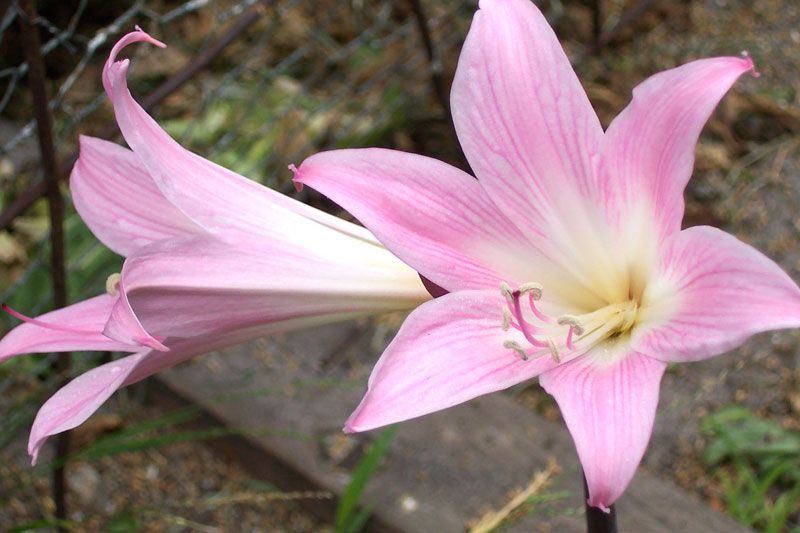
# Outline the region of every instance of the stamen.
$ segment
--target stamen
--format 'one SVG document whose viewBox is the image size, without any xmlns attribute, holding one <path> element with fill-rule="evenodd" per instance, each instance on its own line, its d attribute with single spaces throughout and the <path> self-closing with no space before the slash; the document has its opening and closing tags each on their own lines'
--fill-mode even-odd
<svg viewBox="0 0 800 533">
<path fill-rule="evenodd" d="M 561 362 L 560 355 L 557 347 L 552 338 L 548 337 L 547 340 L 547 344 L 554 362 L 559 363 Z"/>
<path fill-rule="evenodd" d="M 529 304 L 532 312 L 536 317 L 543 322 L 548 323 L 552 323 L 552 319 L 548 316 L 538 310 L 534 302 L 535 299 L 533 294 L 531 294 L 529 300 Z"/>
<path fill-rule="evenodd" d="M 121 277 L 121 273 L 115 273 L 108 276 L 107 280 L 105 285 L 107 293 L 112 296 L 116 296 L 117 294 L 120 281 Z"/>
<path fill-rule="evenodd" d="M 508 331 L 510 327 L 511 321 L 511 314 L 508 308 L 504 307 L 503 310 L 502 327 L 503 331 Z"/>
<path fill-rule="evenodd" d="M 530 293 L 531 297 L 535 300 L 541 300 L 543 292 L 543 287 L 541 284 L 534 282 L 529 282 L 523 284 L 519 286 L 519 291 L 522 295 Z"/>
<path fill-rule="evenodd" d="M 570 326 L 568 332 L 565 344 L 570 351 L 574 351 L 575 347 L 573 343 L 573 336 L 575 328 L 572 326 Z"/>
<path fill-rule="evenodd" d="M 87 330 L 54 324 L 53 324 L 29 317 L 15 310 L 6 304 L 4 302 L 1 307 L 6 312 L 12 316 L 22 321 L 47 329 L 72 333 L 95 335 L 99 333 L 99 332 Z"/>
<path fill-rule="evenodd" d="M 502 343 L 505 348 L 513 350 L 523 361 L 527 361 L 529 357 L 527 353 L 520 344 L 515 341 L 511 340 L 507 340 Z"/>
<path fill-rule="evenodd" d="M 528 342 L 534 346 L 543 348 L 548 346 L 548 344 L 534 338 L 530 329 L 531 326 L 525 321 L 521 309 L 519 292 L 514 292 L 513 296 L 514 314 L 517 321 L 520 327 L 520 330 L 523 334 Z"/>
<path fill-rule="evenodd" d="M 501 282 L 500 287 L 501 294 L 506 298 L 512 298 L 513 296 L 513 292 L 510 286 L 505 282 Z"/>
<path fill-rule="evenodd" d="M 569 325 L 573 329 L 576 335 L 580 336 L 585 332 L 585 328 L 577 316 L 571 315 L 566 314 L 558 317 L 557 322 L 560 325 Z"/>
</svg>

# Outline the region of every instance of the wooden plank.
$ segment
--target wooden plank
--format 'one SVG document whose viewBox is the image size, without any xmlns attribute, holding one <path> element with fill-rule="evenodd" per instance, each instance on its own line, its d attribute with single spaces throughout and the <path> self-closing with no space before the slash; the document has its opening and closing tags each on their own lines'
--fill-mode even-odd
<svg viewBox="0 0 800 533">
<path fill-rule="evenodd" d="M 583 532 L 582 487 L 574 448 L 565 427 L 540 417 L 503 394 L 493 394 L 454 408 L 401 424 L 387 458 L 368 488 L 367 500 L 375 505 L 377 530 L 393 529 L 412 532 L 463 532 L 468 521 L 476 519 L 488 508 L 499 509 L 507 502 L 509 491 L 524 487 L 553 456 L 563 470 L 548 492 L 567 491 L 568 496 L 516 525 L 511 531 Z M 356 463 L 363 445 L 375 435 L 344 436 L 339 428 L 360 399 L 376 349 L 374 329 L 347 324 L 266 339 L 203 358 L 161 374 L 158 379 L 171 390 L 197 404 L 228 426 L 248 429 L 247 441 L 272 461 L 284 466 L 281 478 L 287 480 L 286 471 L 320 488 L 340 493 L 349 480 L 348 469 Z M 641 470 L 617 506 L 620 531 L 675 532 L 750 531 L 733 520 L 716 512 L 670 483 L 659 479 Z"/>
</svg>

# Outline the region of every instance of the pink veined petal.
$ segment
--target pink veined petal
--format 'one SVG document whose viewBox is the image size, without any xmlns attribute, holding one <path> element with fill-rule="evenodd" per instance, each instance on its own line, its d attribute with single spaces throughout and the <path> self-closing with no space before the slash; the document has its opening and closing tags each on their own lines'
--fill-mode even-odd
<svg viewBox="0 0 800 533">
<path fill-rule="evenodd" d="M 118 285 L 118 296 L 102 332 L 106 337 L 131 345 L 136 345 L 138 350 L 142 347 L 162 351 L 170 350 L 160 340 L 149 333 L 142 325 L 139 319 L 131 308 L 126 289 L 121 278 Z"/>
<path fill-rule="evenodd" d="M 642 213 L 652 217 L 661 239 L 679 230 L 684 211 L 683 192 L 693 170 L 695 148 L 702 129 L 720 100 L 742 73 L 755 70 L 750 58 L 721 57 L 698 60 L 652 76 L 634 89 L 632 101 L 609 126 L 602 146 L 598 181 L 601 199 L 608 219 L 613 226 L 622 227 L 630 223 L 631 213 Z"/>
<path fill-rule="evenodd" d="M 29 322 L 21 324 L 13 329 L 0 340 L 0 362 L 18 354 L 89 350 L 102 351 L 126 351 L 135 346 L 110 339 L 102 334 L 103 328 L 111 312 L 115 298 L 105 294 L 47 313 L 35 318 L 40 324 Z"/>
<path fill-rule="evenodd" d="M 392 150 L 372 148 L 368 149 L 338 150 L 315 154 L 302 163 L 295 176 L 295 181 L 318 190 L 345 208 L 371 230 L 385 246 L 427 278 L 448 291 L 497 288 L 502 280 L 516 284 L 529 281 L 526 275 L 538 261 L 534 247 L 506 217 L 499 212 L 475 179 L 456 168 L 431 158 Z"/>
<path fill-rule="evenodd" d="M 76 427 L 89 418 L 114 392 L 198 355 L 252 340 L 269 334 L 323 324 L 326 317 L 320 317 L 315 321 L 307 319 L 283 322 L 188 339 L 168 341 L 170 350 L 165 352 L 152 350 L 131 355 L 93 369 L 76 378 L 61 389 L 42 406 L 34 422 L 29 439 L 28 451 L 35 465 L 40 449 L 50 436 Z"/>
<path fill-rule="evenodd" d="M 28 451 L 32 459 L 32 464 L 36 464 L 42 446 L 49 436 L 77 427 L 90 417 L 123 383 L 145 354 L 140 353 L 131 355 L 93 369 L 79 376 L 57 391 L 40 409 L 34 421 L 29 438 Z"/>
<path fill-rule="evenodd" d="M 226 331 L 197 337 L 182 339 L 171 339 L 167 341 L 170 350 L 166 352 L 152 350 L 145 355 L 128 376 L 121 386 L 128 386 L 159 372 L 172 367 L 196 356 L 213 351 L 220 350 L 272 334 L 298 330 L 323 325 L 330 322 L 329 316 L 318 316 L 314 317 L 306 317 L 262 324 L 251 327 Z"/>
<path fill-rule="evenodd" d="M 543 246 L 550 246 L 550 254 L 558 254 L 560 234 L 571 230 L 563 226 L 566 221 L 580 216 L 592 206 L 594 183 L 592 157 L 598 149 L 603 133 L 600 123 L 556 36 L 537 7 L 530 0 L 481 0 L 460 56 L 451 94 L 453 117 L 459 139 L 472 168 L 489 196 L 512 221 Z"/>
<path fill-rule="evenodd" d="M 652 287 L 645 295 L 645 301 L 652 301 L 651 325 L 644 324 L 643 331 L 632 340 L 635 349 L 659 360 L 682 362 L 704 359 L 737 347 L 751 335 L 763 331 L 800 326 L 800 290 L 794 281 L 772 261 L 753 248 L 719 229 L 700 226 L 683 230 L 668 240 Z"/>
<path fill-rule="evenodd" d="M 70 175 L 70 189 L 76 210 L 90 229 L 106 246 L 123 256 L 127 256 L 143 245 L 166 238 L 186 236 L 199 233 L 203 231 L 163 196 L 137 158 L 130 150 L 110 142 L 86 136 L 80 136 L 80 155 Z"/>
<path fill-rule="evenodd" d="M 556 364 L 549 355 L 524 361 L 511 350 L 502 346 L 505 340 L 514 340 L 524 345 L 524 338 L 516 330 L 502 331 L 502 310 L 505 304 L 498 291 L 460 291 L 442 296 L 423 305 L 411 313 L 372 371 L 365 397 L 345 425 L 345 432 L 363 431 L 413 418 L 450 407 L 481 395 L 507 388 L 538 375 Z"/>
<path fill-rule="evenodd" d="M 124 296 L 118 304 L 121 312 L 112 316 L 106 330 L 108 335 L 117 328 L 126 335 L 136 331 L 129 322 L 139 323 L 153 337 L 189 337 L 223 332 L 267 323 L 324 316 L 333 321 L 371 313 L 412 308 L 430 298 L 417 274 L 384 249 L 351 237 L 341 246 L 338 258 L 320 254 L 311 244 L 267 239 L 244 247 L 238 247 L 210 236 L 156 242 L 128 258 L 123 268 L 120 289 Z"/>
<path fill-rule="evenodd" d="M 598 360 L 598 354 L 591 353 L 542 374 L 539 379 L 544 389 L 556 399 L 576 447 L 589 489 L 589 504 L 607 511 L 629 484 L 643 456 L 651 435 L 658 399 L 660 381 L 667 364 L 634 352 L 627 353 L 619 360 L 611 363 Z"/>
<path fill-rule="evenodd" d="M 290 236 L 297 239 L 311 238 L 319 224 L 372 243 L 377 243 L 371 234 L 363 228 L 313 208 L 234 173 L 184 149 L 157 124 L 132 97 L 127 86 L 128 60 L 116 61 L 117 52 L 132 42 L 145 41 L 158 46 L 165 46 L 142 31 L 136 31 L 125 36 L 113 49 L 106 63 L 103 75 L 105 88 L 112 102 L 120 129 L 126 141 L 166 198 L 194 221 L 207 230 L 228 236 L 235 230 L 265 238 Z"/>
</svg>

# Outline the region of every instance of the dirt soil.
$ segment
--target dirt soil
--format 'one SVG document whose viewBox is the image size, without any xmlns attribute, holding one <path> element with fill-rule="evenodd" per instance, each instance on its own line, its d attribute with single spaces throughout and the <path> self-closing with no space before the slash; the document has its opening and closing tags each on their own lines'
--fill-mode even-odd
<svg viewBox="0 0 800 533">
<path fill-rule="evenodd" d="M 74 531 L 159 532 L 194 531 L 208 533 L 233 532 L 283 532 L 300 533 L 328 531 L 328 527 L 320 523 L 299 505 L 299 500 L 332 497 L 327 493 L 285 493 L 251 477 L 241 465 L 226 460 L 201 441 L 189 440 L 91 460 L 77 460 L 69 464 L 67 471 L 69 519 L 74 523 Z M 0 495 L 9 497 L 0 508 L 0 530 L 5 531 L 28 524 L 32 526 L 44 516 L 52 516 L 54 505 L 50 495 L 49 473 L 43 469 L 32 469 L 27 461 L 23 439 L 0 452 Z M 148 420 L 152 421 L 168 416 L 169 412 L 150 406 L 145 410 L 139 406 L 124 417 L 112 413 L 131 411 L 112 401 L 110 406 L 74 434 L 74 444 L 79 448 L 97 440 L 104 434 Z M 180 433 L 174 428 L 147 434 L 154 437 Z M 45 465 L 51 458 L 45 454 L 40 462 Z"/>
</svg>

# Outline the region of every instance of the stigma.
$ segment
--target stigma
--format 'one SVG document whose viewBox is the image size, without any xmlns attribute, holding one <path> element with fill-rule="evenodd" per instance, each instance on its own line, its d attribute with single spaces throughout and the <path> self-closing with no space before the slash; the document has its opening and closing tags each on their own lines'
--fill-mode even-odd
<svg viewBox="0 0 800 533">
<path fill-rule="evenodd" d="M 525 283 L 514 289 L 504 281 L 500 286 L 500 291 L 506 303 L 502 311 L 502 327 L 504 331 L 516 330 L 524 336 L 527 346 L 515 340 L 505 340 L 502 345 L 524 361 L 548 355 L 557 363 L 561 362 L 563 357 L 585 352 L 601 342 L 626 334 L 635 326 L 638 313 L 638 303 L 632 300 L 607 305 L 594 311 L 578 315 L 572 314 L 564 314 L 553 317 L 542 311 L 537 304 L 543 297 L 544 289 L 540 283 Z"/>
</svg>

